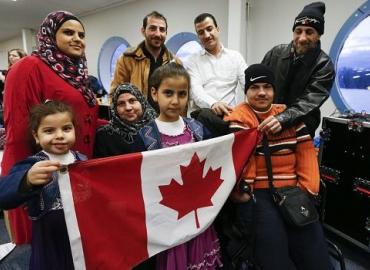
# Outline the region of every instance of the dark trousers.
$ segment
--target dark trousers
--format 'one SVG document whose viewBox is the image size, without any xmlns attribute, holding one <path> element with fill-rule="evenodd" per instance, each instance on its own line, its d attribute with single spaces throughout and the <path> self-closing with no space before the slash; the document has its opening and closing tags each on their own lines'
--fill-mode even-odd
<svg viewBox="0 0 370 270">
<path fill-rule="evenodd" d="M 255 228 L 255 260 L 262 270 L 327 270 L 332 268 L 329 262 L 329 257 L 326 243 L 321 224 L 317 222 L 299 228 L 290 226 L 285 223 L 278 209 L 273 201 L 268 189 L 266 190 L 255 190 L 256 202 L 252 219 L 251 216 L 251 202 L 241 204 L 237 204 L 237 214 L 243 224 L 247 224 L 251 222 L 255 222 L 254 226 Z"/>
</svg>

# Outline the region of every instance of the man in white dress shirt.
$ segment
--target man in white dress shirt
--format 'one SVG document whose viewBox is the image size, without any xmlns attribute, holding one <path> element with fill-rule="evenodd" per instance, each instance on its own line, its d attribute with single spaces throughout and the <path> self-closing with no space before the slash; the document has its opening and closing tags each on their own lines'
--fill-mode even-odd
<svg viewBox="0 0 370 270">
<path fill-rule="evenodd" d="M 194 23 L 196 32 L 203 48 L 200 52 L 192 55 L 185 65 L 191 77 L 191 100 L 190 111 L 200 108 L 211 108 L 216 114 L 221 115 L 228 114 L 235 106 L 244 100 L 244 71 L 247 67 L 245 60 L 239 52 L 225 48 L 222 44 L 219 39 L 220 30 L 213 15 L 208 13 L 202 13 L 195 18 Z"/>
</svg>

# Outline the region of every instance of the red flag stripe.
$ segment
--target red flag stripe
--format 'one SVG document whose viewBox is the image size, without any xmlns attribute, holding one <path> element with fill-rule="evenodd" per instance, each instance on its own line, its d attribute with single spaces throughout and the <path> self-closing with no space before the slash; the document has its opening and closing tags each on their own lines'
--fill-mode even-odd
<svg viewBox="0 0 370 270">
<path fill-rule="evenodd" d="M 82 237 L 82 243 L 87 269 L 124 269 L 123 266 L 131 266 L 148 257 L 147 246 L 147 235 L 145 223 L 145 213 L 141 188 L 140 173 L 142 154 L 135 154 L 92 160 L 71 165 L 69 170 L 76 213 L 80 230 L 86 235 L 94 237 Z M 118 252 L 122 256 L 116 256 Z"/>
<path fill-rule="evenodd" d="M 254 128 L 235 133 L 235 140 L 232 149 L 233 153 L 234 165 L 235 170 L 237 179 L 239 179 L 248 160 L 251 154 L 253 154 L 255 148 L 259 139 L 259 134 L 256 128 Z"/>
</svg>

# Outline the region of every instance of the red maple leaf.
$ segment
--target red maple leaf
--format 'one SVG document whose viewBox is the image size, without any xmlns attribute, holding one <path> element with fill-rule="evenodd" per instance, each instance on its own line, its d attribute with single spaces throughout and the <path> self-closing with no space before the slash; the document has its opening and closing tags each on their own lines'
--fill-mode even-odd
<svg viewBox="0 0 370 270">
<path fill-rule="evenodd" d="M 204 207 L 213 206 L 211 199 L 214 194 L 223 181 L 220 177 L 221 171 L 221 167 L 215 170 L 209 169 L 205 177 L 203 179 L 203 172 L 206 159 L 200 162 L 199 158 L 195 152 L 188 167 L 180 165 L 180 169 L 182 177 L 183 183 L 182 185 L 172 178 L 170 184 L 159 186 L 159 188 L 163 198 L 160 202 L 161 204 L 177 211 L 178 213 L 178 220 L 194 210 L 195 213 L 196 228 L 200 227 L 198 218 L 197 209 Z"/>
</svg>

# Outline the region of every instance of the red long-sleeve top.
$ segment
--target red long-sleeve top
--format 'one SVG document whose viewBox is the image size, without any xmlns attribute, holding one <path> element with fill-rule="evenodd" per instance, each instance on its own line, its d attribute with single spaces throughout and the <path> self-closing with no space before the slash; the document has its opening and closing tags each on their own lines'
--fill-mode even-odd
<svg viewBox="0 0 370 270">
<path fill-rule="evenodd" d="M 48 99 L 61 101 L 71 106 L 74 111 L 76 119 L 76 142 L 73 149 L 90 157 L 92 156 L 96 127 L 97 129 L 98 106 L 89 107 L 81 93 L 60 77 L 47 65 L 36 56 L 27 56 L 12 66 L 7 76 L 4 93 L 4 118 L 6 133 L 6 142 L 1 167 L 1 171 L 2 175 L 7 175 L 12 166 L 16 163 L 35 153 L 34 141 L 28 126 L 30 109 L 35 105 L 43 102 Z M 14 239 L 17 244 L 29 243 L 31 237 L 30 230 L 30 223 L 24 210 L 18 208 L 9 212 L 9 217 Z"/>
</svg>

